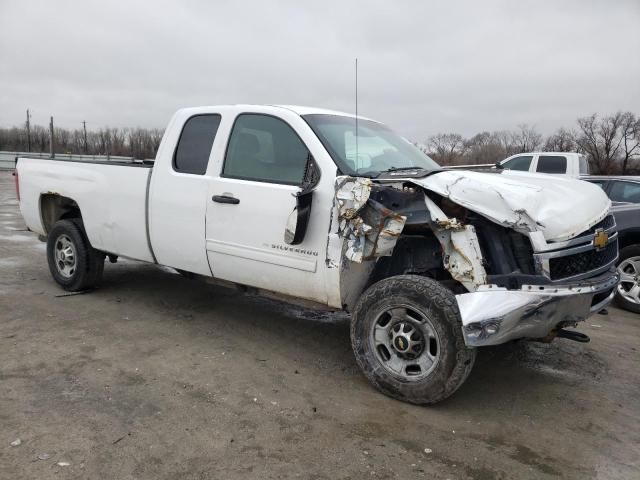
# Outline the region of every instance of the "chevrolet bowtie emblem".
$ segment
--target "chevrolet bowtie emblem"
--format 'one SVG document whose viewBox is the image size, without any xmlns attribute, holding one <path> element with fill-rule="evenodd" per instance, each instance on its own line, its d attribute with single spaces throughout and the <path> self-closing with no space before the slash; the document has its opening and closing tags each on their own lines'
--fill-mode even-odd
<svg viewBox="0 0 640 480">
<path fill-rule="evenodd" d="M 604 230 L 600 229 L 595 232 L 593 243 L 594 241 L 594 245 L 597 249 L 601 249 L 604 248 L 607 244 L 609 239 L 608 235 Z"/>
</svg>

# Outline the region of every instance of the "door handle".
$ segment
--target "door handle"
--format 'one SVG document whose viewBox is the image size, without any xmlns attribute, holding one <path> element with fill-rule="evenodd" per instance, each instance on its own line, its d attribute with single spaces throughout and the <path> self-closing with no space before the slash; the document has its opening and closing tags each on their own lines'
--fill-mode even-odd
<svg viewBox="0 0 640 480">
<path fill-rule="evenodd" d="M 232 196 L 228 195 L 214 195 L 212 198 L 213 201 L 218 203 L 233 204 L 239 204 L 240 200 Z"/>
</svg>

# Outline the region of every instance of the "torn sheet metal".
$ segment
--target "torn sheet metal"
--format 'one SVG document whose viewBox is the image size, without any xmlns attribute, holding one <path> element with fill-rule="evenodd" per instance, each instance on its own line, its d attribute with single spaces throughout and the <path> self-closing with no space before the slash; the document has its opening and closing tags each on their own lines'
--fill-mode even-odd
<svg viewBox="0 0 640 480">
<path fill-rule="evenodd" d="M 481 251 L 475 229 L 472 225 L 462 225 L 457 219 L 448 217 L 429 197 L 425 195 L 425 203 L 435 225 L 434 232 L 444 250 L 443 259 L 444 267 L 448 270 L 452 277 L 464 285 L 471 293 L 487 283 L 487 276 L 483 264 Z"/>
<path fill-rule="evenodd" d="M 369 197 L 373 183 L 370 179 L 366 178 L 338 177 L 336 180 L 336 192 L 335 196 L 338 206 L 340 218 L 349 220 L 355 218 L 360 210 L 364 207 Z"/>
<path fill-rule="evenodd" d="M 457 171 L 442 171 L 424 178 L 412 178 L 406 180 L 436 193 L 495 222 L 524 234 L 541 230 L 546 241 L 562 241 L 573 237 L 594 225 L 607 215 L 610 205 L 610 201 L 600 187 L 583 181 L 554 175 L 532 174 L 521 172 L 512 172 L 508 174 L 486 173 L 461 170 Z"/>
<path fill-rule="evenodd" d="M 399 215 L 376 201 L 369 199 L 371 189 L 373 184 L 370 179 L 364 178 L 339 177 L 336 181 L 336 203 L 340 224 L 339 235 L 346 240 L 345 257 L 354 262 L 359 263 L 379 257 L 391 255 L 394 247 L 406 221 L 406 217 Z"/>
</svg>

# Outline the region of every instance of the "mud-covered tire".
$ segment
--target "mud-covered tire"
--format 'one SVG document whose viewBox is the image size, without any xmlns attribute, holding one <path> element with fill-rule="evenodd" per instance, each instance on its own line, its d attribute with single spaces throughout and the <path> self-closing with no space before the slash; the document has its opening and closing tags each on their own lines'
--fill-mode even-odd
<svg viewBox="0 0 640 480">
<path fill-rule="evenodd" d="M 353 313 L 351 321 L 351 343 L 358 364 L 369 381 L 379 390 L 389 396 L 402 401 L 417 404 L 432 404 L 442 401 L 454 393 L 464 382 L 472 369 L 476 355 L 476 350 L 467 348 L 464 342 L 460 314 L 453 293 L 432 279 L 414 275 L 400 275 L 381 280 L 366 290 L 360 299 Z M 407 309 L 422 316 L 430 324 L 429 328 L 438 336 L 437 360 L 430 369 L 417 379 L 407 374 L 396 374 L 384 366 L 382 358 L 376 346 L 375 329 L 379 328 L 380 316 L 398 308 Z"/>
<path fill-rule="evenodd" d="M 95 287 L 102 278 L 105 257 L 103 253 L 94 249 L 89 242 L 80 219 L 70 219 L 57 221 L 47 236 L 47 256 L 50 272 L 55 281 L 67 291 L 81 291 Z M 73 256 L 73 268 L 69 269 L 69 265 L 59 267 L 61 261 L 59 255 L 62 239 L 69 246 Z"/>
<path fill-rule="evenodd" d="M 636 272 L 640 263 L 640 245 L 636 244 L 627 246 L 620 250 L 619 255 L 618 268 L 619 270 L 626 265 L 625 269 L 631 271 L 635 265 Z M 640 284 L 636 276 L 636 281 L 632 283 L 623 281 L 616 289 L 615 299 L 618 306 L 626 310 L 636 313 L 640 313 L 640 303 L 631 300 L 622 295 L 621 289 L 629 291 Z M 632 299 L 636 300 L 635 295 Z"/>
</svg>

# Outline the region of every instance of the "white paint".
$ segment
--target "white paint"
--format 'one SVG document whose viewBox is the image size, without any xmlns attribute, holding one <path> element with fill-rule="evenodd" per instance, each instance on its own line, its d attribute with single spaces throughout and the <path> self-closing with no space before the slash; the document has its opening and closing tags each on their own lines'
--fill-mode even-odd
<svg viewBox="0 0 640 480">
<path fill-rule="evenodd" d="M 205 216 L 207 205 L 210 200 L 207 196 L 211 177 L 207 175 L 188 174 L 175 171 L 173 167 L 173 159 L 174 151 L 184 124 L 193 114 L 188 110 L 181 110 L 174 115 L 168 126 L 158 151 L 152 174 L 149 196 L 149 228 L 152 248 L 158 263 L 201 275 L 212 276 L 207 260 L 205 238 Z M 217 134 L 216 141 L 222 141 L 221 136 Z"/>
<path fill-rule="evenodd" d="M 218 254 L 245 259 L 253 260 L 260 263 L 286 267 L 313 273 L 316 271 L 317 263 L 316 257 L 308 256 L 295 252 L 300 247 L 282 245 L 283 248 L 288 248 L 287 254 L 281 254 L 280 251 L 269 250 L 265 248 L 256 248 L 248 246 L 244 244 L 218 241 L 216 240 L 207 240 L 207 249 L 210 254 Z"/>
<path fill-rule="evenodd" d="M 537 170 L 537 167 L 540 156 L 561 156 L 566 158 L 567 162 L 566 172 L 561 174 L 550 174 L 553 175 L 564 175 L 572 177 L 578 177 L 581 175 L 586 175 L 590 172 L 586 171 L 580 172 L 581 157 L 584 165 L 588 167 L 588 162 L 584 159 L 584 155 L 573 152 L 526 152 L 513 155 L 499 162 L 505 169 L 505 173 L 510 173 L 515 172 L 508 169 L 507 161 L 508 162 L 519 156 L 532 157 L 528 171 L 534 174 Z"/>
<path fill-rule="evenodd" d="M 55 193 L 73 199 L 78 205 L 81 211 L 85 228 L 91 244 L 98 249 L 147 261 L 152 260 L 146 241 L 145 200 L 147 176 L 151 169 L 145 168 L 37 159 L 19 159 L 18 166 L 21 196 L 20 209 L 26 224 L 34 233 L 45 234 L 40 215 L 40 196 L 47 193 Z"/>
<path fill-rule="evenodd" d="M 295 112 L 288 108 L 264 106 L 207 107 L 207 113 L 219 113 L 222 117 L 208 166 L 209 186 L 206 202 L 206 244 L 210 266 L 214 277 L 340 307 L 339 284 L 339 270 L 328 267 L 325 259 L 334 192 L 335 164 L 306 122 Z M 284 236 L 288 218 L 296 203 L 294 195 L 300 188 L 295 186 L 228 178 L 221 176 L 227 141 L 236 117 L 242 113 L 263 113 L 282 119 L 292 128 L 309 150 L 320 170 L 320 181 L 313 192 L 311 215 L 305 237 L 300 245 L 290 246 L 285 243 Z M 214 195 L 229 195 L 239 199 L 239 204 L 216 203 L 211 200 Z M 200 109 L 188 109 L 188 114 L 205 113 Z"/>
<path fill-rule="evenodd" d="M 411 179 L 407 180 L 448 198 L 454 202 L 484 216 L 493 221 L 525 234 L 534 231 L 541 231 L 547 241 L 560 241 L 569 239 L 584 231 L 604 218 L 609 210 L 611 202 L 601 188 L 590 183 L 565 177 L 513 172 L 509 175 L 459 170 L 439 172 L 422 179 Z"/>
</svg>

